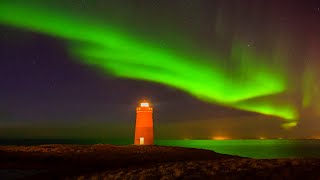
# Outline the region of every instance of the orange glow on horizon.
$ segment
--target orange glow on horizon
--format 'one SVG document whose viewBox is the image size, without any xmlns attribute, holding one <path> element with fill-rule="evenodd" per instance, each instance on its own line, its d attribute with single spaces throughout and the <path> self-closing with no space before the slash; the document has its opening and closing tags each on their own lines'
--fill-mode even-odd
<svg viewBox="0 0 320 180">
<path fill-rule="evenodd" d="M 312 136 L 311 139 L 320 139 L 320 136 Z"/>
<path fill-rule="evenodd" d="M 224 136 L 223 136 L 215 136 L 211 139 L 216 140 L 227 140 L 231 138 Z"/>
</svg>

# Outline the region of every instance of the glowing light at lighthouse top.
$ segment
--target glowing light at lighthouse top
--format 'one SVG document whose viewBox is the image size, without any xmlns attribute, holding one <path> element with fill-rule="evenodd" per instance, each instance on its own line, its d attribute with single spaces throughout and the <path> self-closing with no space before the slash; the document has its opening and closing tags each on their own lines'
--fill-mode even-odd
<svg viewBox="0 0 320 180">
<path fill-rule="evenodd" d="M 140 107 L 149 107 L 149 103 L 145 102 L 141 103 L 140 102 Z"/>
</svg>

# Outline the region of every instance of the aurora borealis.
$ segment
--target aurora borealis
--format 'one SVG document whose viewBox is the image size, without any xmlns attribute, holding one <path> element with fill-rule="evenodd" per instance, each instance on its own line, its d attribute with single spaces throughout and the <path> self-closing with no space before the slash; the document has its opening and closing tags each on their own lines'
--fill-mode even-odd
<svg viewBox="0 0 320 180">
<path fill-rule="evenodd" d="M 172 3 L 151 1 L 143 4 L 133 1 L 127 4 L 119 3 L 113 1 L 71 2 L 35 1 L 24 3 L 17 1 L 5 1 L 0 3 L 0 22 L 1 26 L 25 33 L 33 33 L 55 39 L 63 44 L 63 49 L 74 64 L 78 64 L 83 68 L 92 70 L 96 76 L 126 79 L 130 82 L 153 83 L 188 94 L 200 101 L 232 111 L 257 114 L 258 117 L 266 117 L 273 121 L 281 120 L 283 128 L 294 127 L 304 118 L 318 119 L 318 97 L 317 93 L 318 83 L 316 61 L 320 56 L 317 52 L 319 48 L 319 38 L 318 29 L 319 15 L 317 4 L 312 2 L 301 7 L 298 2 L 286 4 L 290 2 L 263 1 L 259 2 L 247 1 L 243 4 L 239 1 L 225 2 L 221 1 L 212 2 L 206 1 L 197 2 L 189 1 Z M 211 116 L 203 119 L 214 119 L 215 106 Z M 166 17 L 163 10 L 167 8 L 169 12 Z M 146 14 L 137 12 L 145 10 Z M 133 92 L 133 100 L 137 98 Z M 312 37 L 302 37 L 307 34 Z M 98 7 L 103 5 L 104 9 Z M 300 19 L 295 17 L 299 15 Z"/>
</svg>

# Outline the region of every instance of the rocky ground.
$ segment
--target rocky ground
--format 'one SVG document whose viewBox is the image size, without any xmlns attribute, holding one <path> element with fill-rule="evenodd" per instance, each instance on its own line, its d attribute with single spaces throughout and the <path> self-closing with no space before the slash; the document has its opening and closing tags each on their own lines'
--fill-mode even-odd
<svg viewBox="0 0 320 180">
<path fill-rule="evenodd" d="M 103 179 L 258 179 L 299 179 L 303 178 L 308 179 L 320 179 L 320 160 L 316 159 L 285 159 L 263 160 L 244 158 L 233 156 L 219 154 L 212 151 L 188 148 L 156 146 L 123 146 L 101 145 L 42 145 L 40 146 L 0 146 L 0 179 Z"/>
<path fill-rule="evenodd" d="M 169 180 L 180 179 L 256 179 L 320 179 L 320 164 L 318 160 L 284 160 L 286 159 L 278 160 L 266 160 L 244 159 L 226 159 L 224 160 L 191 161 L 164 163 L 155 165 L 150 167 L 136 168 L 131 168 L 108 171 L 87 176 L 70 177 L 69 179 L 75 179 L 79 180 L 86 179 L 113 179 L 122 180 L 129 179 L 133 180 L 138 179 L 146 179 L 144 180 L 153 179 Z"/>
</svg>

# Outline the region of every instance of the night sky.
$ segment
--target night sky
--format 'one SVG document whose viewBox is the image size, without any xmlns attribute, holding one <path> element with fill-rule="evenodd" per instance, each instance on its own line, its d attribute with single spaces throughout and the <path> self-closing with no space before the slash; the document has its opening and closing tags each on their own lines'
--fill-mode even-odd
<svg viewBox="0 0 320 180">
<path fill-rule="evenodd" d="M 320 138 L 320 73 L 318 69 L 320 65 L 320 3 L 314 0 L 189 0 L 166 1 L 150 0 L 75 0 L 51 1 L 37 0 L 19 1 L 0 1 L 0 138 L 130 138 L 134 136 L 135 108 L 142 99 L 150 100 L 154 107 L 155 138 L 160 139 L 210 139 L 216 136 L 224 136 L 232 138 Z"/>
</svg>

